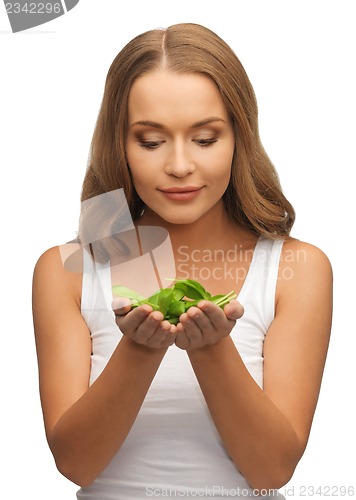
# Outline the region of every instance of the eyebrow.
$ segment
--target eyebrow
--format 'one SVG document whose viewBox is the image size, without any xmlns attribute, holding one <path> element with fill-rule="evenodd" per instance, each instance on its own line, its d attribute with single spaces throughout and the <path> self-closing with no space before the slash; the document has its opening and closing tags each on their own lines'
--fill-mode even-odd
<svg viewBox="0 0 356 500">
<path fill-rule="evenodd" d="M 222 118 L 216 117 L 211 117 L 195 122 L 191 125 L 191 128 L 198 128 L 213 122 L 220 122 L 227 123 Z M 159 129 L 165 129 L 164 125 L 154 121 L 148 120 L 140 120 L 130 125 L 130 127 L 137 125 L 141 125 Z"/>
</svg>

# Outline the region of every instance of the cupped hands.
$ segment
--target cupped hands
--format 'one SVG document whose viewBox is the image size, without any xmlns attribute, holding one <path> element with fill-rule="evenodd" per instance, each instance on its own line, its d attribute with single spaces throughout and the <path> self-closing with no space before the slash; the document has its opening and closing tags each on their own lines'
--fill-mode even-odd
<svg viewBox="0 0 356 500">
<path fill-rule="evenodd" d="M 116 297 L 112 303 L 112 308 L 115 314 L 116 322 L 123 334 L 127 336 L 132 340 L 151 349 L 165 349 L 175 343 L 178 348 L 188 351 L 215 344 L 230 334 L 237 320 L 242 316 L 244 311 L 242 305 L 236 300 L 231 300 L 223 309 L 208 300 L 202 300 L 195 306 L 190 308 L 179 317 L 179 323 L 175 326 L 165 319 L 160 311 L 154 311 L 152 307 L 146 304 L 135 308 L 131 310 L 131 300 L 121 297 Z"/>
</svg>

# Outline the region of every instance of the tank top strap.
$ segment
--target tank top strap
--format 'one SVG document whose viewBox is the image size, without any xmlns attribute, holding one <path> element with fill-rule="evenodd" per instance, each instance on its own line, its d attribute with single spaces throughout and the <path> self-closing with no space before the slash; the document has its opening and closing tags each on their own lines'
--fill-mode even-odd
<svg viewBox="0 0 356 500">
<path fill-rule="evenodd" d="M 270 239 L 261 236 L 258 240 L 254 251 L 249 270 L 246 277 L 245 282 L 237 299 L 244 307 L 253 308 L 257 316 L 258 313 L 267 330 L 275 315 L 275 298 L 281 252 L 283 247 L 284 238 Z"/>
<path fill-rule="evenodd" d="M 95 289 L 95 269 L 94 262 L 89 253 L 86 249 L 82 248 L 83 258 L 83 269 L 82 284 L 81 307 L 81 312 L 85 315 L 88 311 L 92 310 L 94 302 L 93 293 Z"/>
<path fill-rule="evenodd" d="M 81 310 L 84 315 L 95 312 L 106 310 L 111 310 L 111 303 L 112 299 L 111 290 L 110 262 L 100 263 L 95 261 L 87 250 L 83 248 L 83 270 L 82 287 Z"/>
</svg>

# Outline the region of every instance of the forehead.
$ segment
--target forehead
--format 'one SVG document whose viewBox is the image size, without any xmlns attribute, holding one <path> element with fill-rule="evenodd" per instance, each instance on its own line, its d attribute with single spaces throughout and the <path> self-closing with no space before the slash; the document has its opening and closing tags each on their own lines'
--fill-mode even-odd
<svg viewBox="0 0 356 500">
<path fill-rule="evenodd" d="M 148 119 L 164 123 L 176 120 L 183 120 L 191 123 L 209 116 L 217 116 L 227 120 L 227 112 L 219 91 L 216 85 L 209 77 L 199 74 L 181 74 L 173 71 L 161 69 L 147 74 L 136 79 L 131 88 L 128 101 L 129 121 L 132 122 L 137 120 Z"/>
</svg>

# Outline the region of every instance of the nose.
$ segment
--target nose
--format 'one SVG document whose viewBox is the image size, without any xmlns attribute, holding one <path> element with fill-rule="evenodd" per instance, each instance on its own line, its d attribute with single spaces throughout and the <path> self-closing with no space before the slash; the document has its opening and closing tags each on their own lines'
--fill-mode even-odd
<svg viewBox="0 0 356 500">
<path fill-rule="evenodd" d="M 172 147 L 168 153 L 165 166 L 165 172 L 169 175 L 173 175 L 176 177 L 183 177 L 195 170 L 194 162 L 190 155 L 186 146 L 183 141 L 178 141 L 172 145 Z"/>
</svg>

